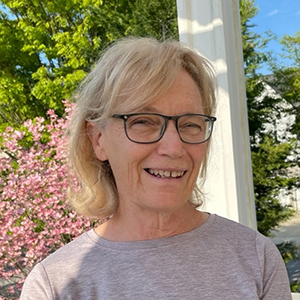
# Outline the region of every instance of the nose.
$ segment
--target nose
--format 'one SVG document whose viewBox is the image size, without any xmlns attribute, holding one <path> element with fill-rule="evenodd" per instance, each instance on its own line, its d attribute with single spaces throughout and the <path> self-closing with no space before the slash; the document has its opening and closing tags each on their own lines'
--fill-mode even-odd
<svg viewBox="0 0 300 300">
<path fill-rule="evenodd" d="M 179 134 L 176 128 L 175 123 L 173 120 L 169 120 L 166 125 L 166 129 L 163 136 L 159 142 L 158 140 L 158 150 L 157 150 L 159 155 L 166 155 L 172 158 L 177 158 L 181 157 L 184 153 L 185 150 L 184 145 L 179 136 Z"/>
</svg>

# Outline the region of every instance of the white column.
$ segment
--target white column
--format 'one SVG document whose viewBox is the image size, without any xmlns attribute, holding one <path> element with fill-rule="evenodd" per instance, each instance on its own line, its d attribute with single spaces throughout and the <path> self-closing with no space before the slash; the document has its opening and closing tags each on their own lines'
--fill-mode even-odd
<svg viewBox="0 0 300 300">
<path fill-rule="evenodd" d="M 205 186 L 206 198 L 205 210 L 218 214 L 256 229 L 256 221 L 251 162 L 246 97 L 243 63 L 239 8 L 238 0 L 177 0 L 178 18 L 180 40 L 190 45 L 211 61 L 216 69 L 218 82 L 218 97 L 217 120 L 212 139 L 211 155 L 208 170 L 208 177 Z"/>
</svg>

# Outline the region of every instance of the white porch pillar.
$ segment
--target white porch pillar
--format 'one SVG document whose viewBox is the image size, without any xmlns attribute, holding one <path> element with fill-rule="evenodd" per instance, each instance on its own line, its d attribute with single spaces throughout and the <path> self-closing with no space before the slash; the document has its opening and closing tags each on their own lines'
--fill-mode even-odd
<svg viewBox="0 0 300 300">
<path fill-rule="evenodd" d="M 211 61 L 216 69 L 218 82 L 218 106 L 216 115 L 218 119 L 213 133 L 211 155 L 208 170 L 208 177 L 205 189 L 207 196 L 205 210 L 221 215 L 256 229 L 256 221 L 250 151 L 245 86 L 243 63 L 239 8 L 238 0 L 177 0 L 178 18 L 180 40 L 190 45 Z"/>
</svg>

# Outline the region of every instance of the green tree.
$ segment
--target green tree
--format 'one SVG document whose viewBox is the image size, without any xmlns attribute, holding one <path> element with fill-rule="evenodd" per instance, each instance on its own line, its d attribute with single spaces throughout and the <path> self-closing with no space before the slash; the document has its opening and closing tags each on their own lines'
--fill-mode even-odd
<svg viewBox="0 0 300 300">
<path fill-rule="evenodd" d="M 274 57 L 270 64 L 272 71 L 274 75 L 270 83 L 275 88 L 280 89 L 281 94 L 284 98 L 290 105 L 286 110 L 287 113 L 295 115 L 296 119 L 291 129 L 291 132 L 296 135 L 298 140 L 300 141 L 300 67 L 299 69 L 300 61 L 300 30 L 291 36 L 285 35 L 281 38 L 281 43 L 283 47 L 283 53 L 280 54 L 284 58 L 289 59 L 290 62 L 289 65 L 283 65 L 278 62 Z"/>
<path fill-rule="evenodd" d="M 61 100 L 69 98 L 95 61 L 104 47 L 116 39 L 127 35 L 154 36 L 159 39 L 178 36 L 177 29 L 177 23 L 176 0 L 155 1 L 145 0 L 86 0 L 82 1 L 74 0 L 56 0 L 52 1 L 30 0 L 1 0 L 2 8 L 0 15 L 0 83 L 2 87 L 0 94 L 0 122 L 4 125 L 21 124 L 24 120 L 38 116 L 47 117 L 46 113 L 49 108 L 54 109 L 60 116 L 63 112 L 63 106 Z"/>
<path fill-rule="evenodd" d="M 251 19 L 258 13 L 258 9 L 255 5 L 255 0 L 240 0 L 240 10 L 243 41 L 244 64 L 248 111 L 252 162 L 258 230 L 265 235 L 269 235 L 270 231 L 293 214 L 293 211 L 281 204 L 279 200 L 279 195 L 283 192 L 288 193 L 291 188 L 297 184 L 297 178 L 290 178 L 288 171 L 295 164 L 291 156 L 296 151 L 297 145 L 294 140 L 278 141 L 274 133 L 267 130 L 268 125 L 272 124 L 286 112 L 280 105 L 284 101 L 281 96 L 275 97 L 265 94 L 266 84 L 264 77 L 258 71 L 262 63 L 265 63 L 269 58 L 270 54 L 265 52 L 264 49 L 269 40 L 274 37 L 268 32 L 266 39 L 250 30 L 256 25 L 251 24 Z"/>
<path fill-rule="evenodd" d="M 262 80 L 262 76 L 258 71 L 261 65 L 268 60 L 268 55 L 264 50 L 271 37 L 266 38 L 262 38 L 262 36 L 250 30 L 256 26 L 249 21 L 258 14 L 258 9 L 255 5 L 255 0 L 240 0 L 240 13 L 241 21 L 242 39 L 245 77 L 249 123 L 250 137 L 252 144 L 254 144 L 261 139 L 262 130 L 266 121 L 272 122 L 271 121 L 269 112 L 273 110 L 274 105 L 278 101 L 270 98 L 264 101 L 256 101 L 263 93 L 265 89 L 264 83 Z"/>
<path fill-rule="evenodd" d="M 280 192 L 285 191 L 286 194 L 291 188 L 297 184 L 297 178 L 289 176 L 288 171 L 293 162 L 287 159 L 293 150 L 295 146 L 292 142 L 280 143 L 276 142 L 273 137 L 265 136 L 264 140 L 256 148 L 252 147 L 252 160 L 253 178 L 256 201 L 256 210 L 258 227 L 259 231 L 265 235 L 269 235 L 271 229 L 273 229 L 283 221 L 288 219 L 294 212 L 281 204 L 279 200 L 279 196 Z"/>
</svg>

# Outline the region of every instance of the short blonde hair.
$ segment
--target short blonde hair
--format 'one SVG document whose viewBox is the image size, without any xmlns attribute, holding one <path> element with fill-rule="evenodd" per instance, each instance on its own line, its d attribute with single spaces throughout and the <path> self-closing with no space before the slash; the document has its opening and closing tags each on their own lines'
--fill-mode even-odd
<svg viewBox="0 0 300 300">
<path fill-rule="evenodd" d="M 213 69 L 208 61 L 190 48 L 177 41 L 166 41 L 160 42 L 152 38 L 122 38 L 104 51 L 96 64 L 79 88 L 76 107 L 70 125 L 70 136 L 69 151 L 70 163 L 79 183 L 76 189 L 69 188 L 69 195 L 71 202 L 77 211 L 87 216 L 103 218 L 115 213 L 118 207 L 118 193 L 114 176 L 108 162 L 99 161 L 96 157 L 87 130 L 87 122 L 96 122 L 100 126 L 104 126 L 109 118 L 115 113 L 130 113 L 138 110 L 146 106 L 168 90 L 182 67 L 193 78 L 199 89 L 203 108 L 206 115 L 213 115 L 215 107 L 215 85 Z M 197 184 L 189 201 L 196 207 L 203 203 L 203 196 Z M 202 181 L 205 177 L 207 160 L 207 154 L 200 169 Z"/>
</svg>

